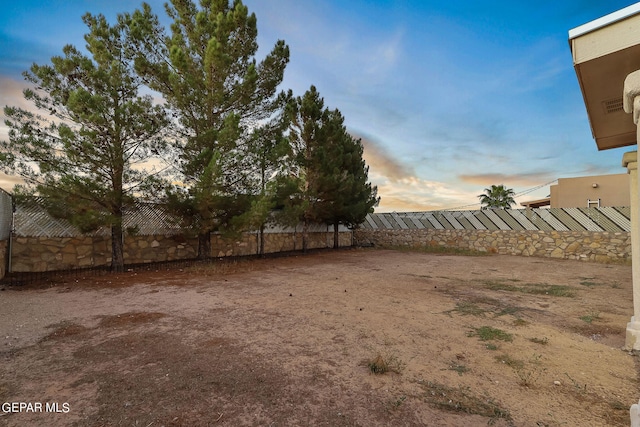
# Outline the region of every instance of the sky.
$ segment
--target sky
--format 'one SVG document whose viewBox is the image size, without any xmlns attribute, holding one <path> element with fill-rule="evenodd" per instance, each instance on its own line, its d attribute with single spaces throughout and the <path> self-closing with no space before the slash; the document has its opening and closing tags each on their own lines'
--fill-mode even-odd
<svg viewBox="0 0 640 427">
<path fill-rule="evenodd" d="M 348 130 L 362 141 L 371 183 L 377 186 L 381 202 L 375 212 L 396 212 L 479 208 L 478 195 L 491 185 L 503 184 L 517 193 L 516 202 L 543 198 L 549 195 L 549 184 L 559 178 L 627 172 L 621 165 L 622 154 L 636 147 L 598 151 L 591 134 L 586 111 L 573 66 L 567 31 L 634 3 L 620 0 L 507 1 L 363 0 L 243 0 L 257 18 L 259 50 L 256 59 L 260 62 L 279 39 L 285 40 L 291 52 L 281 89 L 301 95 L 314 84 L 328 108 L 341 110 Z M 83 49 L 86 29 L 80 17 L 86 12 L 104 14 L 111 23 L 119 12 L 130 12 L 140 7 L 141 1 L 115 0 L 79 0 L 49 1 L 25 0 L 3 4 L 0 20 L 0 106 L 27 106 L 20 92 L 26 86 L 21 74 L 34 63 L 46 64 L 69 43 Z M 168 27 L 162 1 L 147 1 Z M 1 176 L 0 187 L 10 190 L 17 180 L 13 177 Z M 7 128 L 0 123 L 0 139 L 7 139 Z"/>
</svg>

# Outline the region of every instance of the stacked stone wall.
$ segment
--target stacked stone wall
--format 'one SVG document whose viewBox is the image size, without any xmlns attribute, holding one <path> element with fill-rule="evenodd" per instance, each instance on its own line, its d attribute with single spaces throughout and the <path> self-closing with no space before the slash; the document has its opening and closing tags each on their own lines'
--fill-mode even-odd
<svg viewBox="0 0 640 427">
<path fill-rule="evenodd" d="M 626 232 L 551 231 L 539 231 L 439 230 L 428 229 L 416 230 L 375 230 L 359 229 L 354 232 L 354 244 L 361 246 L 397 247 L 402 246 L 414 247 L 435 246 L 502 254 L 570 259 L 603 262 L 626 262 L 631 260 L 631 242 L 630 233 Z"/>
<path fill-rule="evenodd" d="M 13 239 L 11 253 L 11 272 L 37 272 L 78 268 L 83 268 L 106 265 L 111 262 L 110 239 L 105 237 L 80 236 L 76 237 L 53 238 L 43 237 L 17 237 Z"/>
<path fill-rule="evenodd" d="M 8 240 L 3 240 L 1 241 L 0 242 L 0 279 L 1 279 L 5 276 L 6 272 L 6 264 L 7 266 L 6 259 L 7 261 Z"/>
<path fill-rule="evenodd" d="M 171 261 L 183 259 L 189 259 L 197 257 L 198 241 L 197 237 L 186 237 L 182 235 L 154 235 L 150 236 L 126 236 L 124 240 L 124 256 L 125 264 L 132 264 Z M 108 262 L 111 262 L 110 256 Z"/>
<path fill-rule="evenodd" d="M 257 254 L 259 245 L 259 235 L 255 233 L 245 233 L 240 239 L 234 240 L 225 240 L 221 235 L 212 235 L 212 256 L 240 256 Z M 264 253 L 274 253 L 301 250 L 303 242 L 301 232 L 294 233 L 264 233 Z M 333 232 L 316 232 L 309 233 L 307 245 L 308 249 L 330 248 L 333 247 Z M 340 247 L 347 247 L 352 245 L 352 231 L 340 232 L 338 239 Z"/>
<path fill-rule="evenodd" d="M 40 272 L 106 266 L 111 263 L 111 238 L 100 236 L 82 236 L 78 237 L 52 238 L 48 237 L 17 237 L 13 239 L 11 270 L 15 272 Z M 166 235 L 138 236 L 124 236 L 124 256 L 125 264 L 134 264 L 192 259 L 197 256 L 198 240 L 194 237 L 187 237 L 180 235 Z M 215 257 L 252 255 L 258 252 L 258 236 L 254 233 L 245 233 L 239 239 L 229 240 L 213 233 L 211 237 L 211 255 Z M 302 233 L 265 233 L 265 253 L 302 250 Z M 309 233 L 308 249 L 333 247 L 333 232 L 328 232 Z M 339 242 L 341 247 L 352 245 L 352 232 L 339 232 Z M 6 249 L 6 242 L 0 242 L 0 256 Z M 0 262 L 0 266 L 4 266 L 5 262 Z"/>
</svg>

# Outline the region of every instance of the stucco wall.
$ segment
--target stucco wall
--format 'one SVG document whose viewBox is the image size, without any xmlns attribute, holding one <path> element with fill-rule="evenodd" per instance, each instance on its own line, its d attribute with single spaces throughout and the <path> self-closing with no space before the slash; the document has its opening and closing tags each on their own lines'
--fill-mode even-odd
<svg viewBox="0 0 640 427">
<path fill-rule="evenodd" d="M 587 200 L 595 201 L 600 199 L 600 206 L 630 206 L 629 174 L 622 174 L 604 175 L 558 179 L 558 184 L 550 186 L 550 202 L 552 208 L 558 208 L 587 207 Z"/>
<path fill-rule="evenodd" d="M 103 266 L 109 265 L 111 261 L 111 240 L 107 237 L 83 237 L 52 238 L 40 237 L 17 237 L 13 239 L 12 256 L 12 272 L 39 272 Z M 124 253 L 125 264 L 133 264 L 196 258 L 198 245 L 197 238 L 174 235 L 156 235 L 154 236 L 125 236 Z M 219 235 L 211 235 L 212 257 L 249 255 L 257 253 L 258 242 L 256 234 L 248 233 L 235 240 L 226 240 Z M 302 248 L 302 233 L 267 233 L 265 237 L 265 253 L 299 250 Z M 308 249 L 333 247 L 333 233 L 318 232 L 309 234 Z M 339 233 L 340 246 L 351 246 L 352 236 L 351 231 Z"/>
<path fill-rule="evenodd" d="M 397 246 L 417 247 L 430 245 L 503 254 L 584 260 L 600 262 L 625 262 L 631 260 L 631 241 L 630 234 L 626 232 L 552 231 L 520 231 L 454 230 L 369 230 L 359 229 L 354 232 L 354 245 Z"/>
</svg>

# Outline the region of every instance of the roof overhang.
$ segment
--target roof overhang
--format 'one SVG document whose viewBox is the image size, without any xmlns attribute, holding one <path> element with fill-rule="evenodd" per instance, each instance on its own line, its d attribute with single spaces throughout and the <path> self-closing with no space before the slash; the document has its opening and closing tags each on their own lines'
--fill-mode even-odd
<svg viewBox="0 0 640 427">
<path fill-rule="evenodd" d="M 622 100 L 624 80 L 629 73 L 640 69 L 640 2 L 569 31 L 569 40 L 575 69 L 587 111 L 592 133 L 599 150 L 603 150 L 636 144 L 636 127 L 631 116 L 624 112 Z"/>
<path fill-rule="evenodd" d="M 526 202 L 521 202 L 521 205 L 528 208 L 537 208 L 545 206 L 550 206 L 551 202 L 550 196 L 549 198 L 540 199 Z"/>
</svg>

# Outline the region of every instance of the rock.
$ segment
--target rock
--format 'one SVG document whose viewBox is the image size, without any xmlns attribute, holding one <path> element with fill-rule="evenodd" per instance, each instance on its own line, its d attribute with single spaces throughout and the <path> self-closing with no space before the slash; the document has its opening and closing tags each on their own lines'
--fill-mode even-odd
<svg viewBox="0 0 640 427">
<path fill-rule="evenodd" d="M 557 380 L 555 382 L 554 380 L 554 385 L 559 386 L 561 385 L 561 382 Z"/>
</svg>

